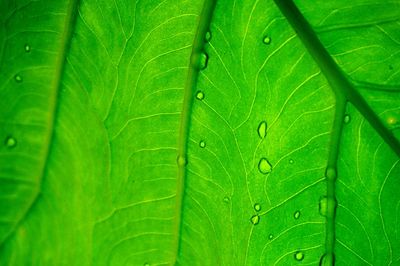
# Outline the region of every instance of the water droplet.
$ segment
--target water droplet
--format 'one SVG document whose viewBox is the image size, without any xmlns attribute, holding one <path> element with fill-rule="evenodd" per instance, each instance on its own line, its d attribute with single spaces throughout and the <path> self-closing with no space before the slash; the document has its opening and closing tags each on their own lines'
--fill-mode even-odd
<svg viewBox="0 0 400 266">
<path fill-rule="evenodd" d="M 258 167 L 259 171 L 263 174 L 268 174 L 272 171 L 272 167 L 271 165 L 266 158 L 261 158 L 259 162 Z"/>
<path fill-rule="evenodd" d="M 28 44 L 25 44 L 24 48 L 25 50 L 25 52 L 30 52 L 31 48 Z"/>
<path fill-rule="evenodd" d="M 390 116 L 392 117 L 388 117 L 387 120 L 388 125 L 391 126 L 396 125 L 398 121 L 396 117 Z"/>
<path fill-rule="evenodd" d="M 336 178 L 336 172 L 335 168 L 331 167 L 329 167 L 326 169 L 325 176 L 328 180 L 335 180 Z"/>
<path fill-rule="evenodd" d="M 200 101 L 204 99 L 205 95 L 203 92 L 199 90 L 199 91 L 196 92 L 196 99 L 200 100 Z"/>
<path fill-rule="evenodd" d="M 144 263 L 143 266 L 150 266 L 150 264 L 148 263 Z"/>
<path fill-rule="evenodd" d="M 206 146 L 206 145 L 205 141 L 201 140 L 199 143 L 200 148 L 205 148 Z"/>
<path fill-rule="evenodd" d="M 11 136 L 8 136 L 5 140 L 5 145 L 9 148 L 14 148 L 17 144 L 17 143 L 16 139 Z"/>
<path fill-rule="evenodd" d="M 187 161 L 185 157 L 181 155 L 178 155 L 177 160 L 178 167 L 179 166 L 185 166 L 187 163 Z"/>
<path fill-rule="evenodd" d="M 294 214 L 294 218 L 297 219 L 299 219 L 301 214 L 300 211 L 296 211 Z"/>
<path fill-rule="evenodd" d="M 258 134 L 261 139 L 265 138 L 265 137 L 267 133 L 267 123 L 264 121 L 262 121 L 259 125 L 257 130 L 258 132 Z"/>
<path fill-rule="evenodd" d="M 263 43 L 269 45 L 270 44 L 272 40 L 271 41 L 271 37 L 267 36 L 266 35 L 263 39 Z"/>
<path fill-rule="evenodd" d="M 257 204 L 254 204 L 254 210 L 258 212 L 259 211 L 261 210 L 261 205 L 259 203 L 255 203 Z"/>
<path fill-rule="evenodd" d="M 344 123 L 347 124 L 349 123 L 351 119 L 350 115 L 346 114 L 344 117 Z"/>
<path fill-rule="evenodd" d="M 304 253 L 300 251 L 297 251 L 294 255 L 295 260 L 300 261 L 302 261 L 304 258 Z"/>
<path fill-rule="evenodd" d="M 223 199 L 223 200 L 225 203 L 229 203 L 230 199 L 228 196 L 225 196 Z"/>
<path fill-rule="evenodd" d="M 274 234 L 269 234 L 268 238 L 270 239 L 268 240 L 272 240 L 274 236 L 272 235 Z"/>
<path fill-rule="evenodd" d="M 200 54 L 199 63 L 199 68 L 200 70 L 204 70 L 207 67 L 208 63 L 208 56 L 207 54 L 203 52 L 203 53 Z"/>
<path fill-rule="evenodd" d="M 320 198 L 319 203 L 319 213 L 323 216 L 327 216 L 327 210 L 328 200 L 326 196 L 324 196 Z"/>
<path fill-rule="evenodd" d="M 17 74 L 17 75 L 14 76 L 15 81 L 19 83 L 21 83 L 23 80 L 21 76 Z"/>
<path fill-rule="evenodd" d="M 211 40 L 212 36 L 211 32 L 209 31 L 207 31 L 205 35 L 205 41 L 208 42 Z"/>
<path fill-rule="evenodd" d="M 253 215 L 250 220 L 251 220 L 251 222 L 253 225 L 257 225 L 258 224 L 260 219 L 259 215 Z"/>
<path fill-rule="evenodd" d="M 323 255 L 320 260 L 319 266 L 332 266 L 336 263 L 334 263 L 335 259 L 334 254 L 330 253 L 327 253 Z"/>
<path fill-rule="evenodd" d="M 291 158 L 289 161 L 290 164 L 293 164 L 294 162 L 293 158 L 292 160 Z"/>
</svg>

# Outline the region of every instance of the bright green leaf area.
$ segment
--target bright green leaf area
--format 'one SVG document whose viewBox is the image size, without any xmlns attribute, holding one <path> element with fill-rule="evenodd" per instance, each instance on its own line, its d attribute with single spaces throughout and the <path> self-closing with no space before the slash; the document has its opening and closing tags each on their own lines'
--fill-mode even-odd
<svg viewBox="0 0 400 266">
<path fill-rule="evenodd" d="M 216 0 L 82 0 L 56 1 L 0 0 L 0 265 L 283 265 L 400 265 L 400 0 L 337 0 L 333 1 L 289 0 Z"/>
</svg>

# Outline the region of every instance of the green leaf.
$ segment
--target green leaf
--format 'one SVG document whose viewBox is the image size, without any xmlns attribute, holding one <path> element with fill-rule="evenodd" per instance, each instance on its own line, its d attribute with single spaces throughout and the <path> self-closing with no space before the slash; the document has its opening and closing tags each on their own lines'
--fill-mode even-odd
<svg viewBox="0 0 400 266">
<path fill-rule="evenodd" d="M 0 1 L 0 174 L 0 265 L 334 265 L 398 265 L 400 261 L 400 19 L 400 1 L 359 0 L 351 1 L 268 0 L 264 1 L 193 0 L 147 1 L 102 0 L 38 1 Z"/>
</svg>

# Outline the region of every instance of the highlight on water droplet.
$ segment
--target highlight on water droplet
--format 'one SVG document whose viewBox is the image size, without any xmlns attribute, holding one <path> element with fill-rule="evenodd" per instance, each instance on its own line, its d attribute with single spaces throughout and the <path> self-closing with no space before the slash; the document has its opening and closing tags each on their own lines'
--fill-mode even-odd
<svg viewBox="0 0 400 266">
<path fill-rule="evenodd" d="M 327 216 L 328 200 L 326 196 L 324 196 L 320 198 L 319 203 L 319 213 L 323 216 Z"/>
<path fill-rule="evenodd" d="M 262 121 L 259 125 L 257 131 L 260 138 L 263 139 L 266 137 L 267 131 L 267 125 L 266 121 Z"/>
<path fill-rule="evenodd" d="M 31 49 L 29 45 L 27 44 L 26 43 L 24 47 L 25 51 L 26 52 L 30 52 Z"/>
<path fill-rule="evenodd" d="M 398 119 L 397 118 L 393 116 L 389 116 L 387 119 L 387 124 L 390 126 L 396 125 L 398 123 Z"/>
<path fill-rule="evenodd" d="M 178 155 L 177 158 L 177 162 L 178 166 L 184 166 L 188 163 L 187 162 L 186 158 L 182 155 Z"/>
<path fill-rule="evenodd" d="M 329 180 L 335 180 L 337 175 L 336 173 L 336 169 L 332 167 L 328 167 L 325 172 L 325 177 Z"/>
<path fill-rule="evenodd" d="M 290 164 L 293 164 L 294 162 L 293 158 L 292 160 L 291 158 L 289 161 Z"/>
<path fill-rule="evenodd" d="M 23 80 L 21 76 L 17 74 L 17 75 L 14 76 L 14 78 L 17 83 L 21 83 Z"/>
<path fill-rule="evenodd" d="M 304 253 L 302 251 L 298 251 L 296 252 L 295 252 L 294 256 L 295 260 L 300 261 L 302 261 L 304 258 Z"/>
<path fill-rule="evenodd" d="M 200 90 L 196 92 L 196 99 L 201 101 L 202 100 L 206 97 L 205 96 L 204 92 L 203 92 Z"/>
<path fill-rule="evenodd" d="M 202 139 L 199 143 L 200 148 L 205 148 L 206 146 L 206 142 L 203 140 Z"/>
<path fill-rule="evenodd" d="M 260 219 L 259 215 L 253 215 L 250 220 L 251 220 L 251 222 L 253 225 L 257 225 L 258 224 Z"/>
<path fill-rule="evenodd" d="M 208 63 L 208 59 L 209 59 L 207 54 L 204 52 L 200 54 L 199 61 L 199 69 L 201 70 L 205 70 L 203 69 L 207 68 Z"/>
<path fill-rule="evenodd" d="M 297 219 L 299 219 L 301 214 L 300 211 L 297 210 L 294 214 L 294 218 Z"/>
<path fill-rule="evenodd" d="M 17 145 L 17 141 L 14 137 L 10 136 L 6 137 L 5 141 L 5 145 L 9 148 L 13 148 Z"/>
<path fill-rule="evenodd" d="M 270 44 L 272 40 L 270 36 L 268 36 L 268 35 L 263 38 L 263 43 L 269 45 Z"/>
<path fill-rule="evenodd" d="M 212 36 L 211 31 L 207 31 L 205 35 L 205 41 L 208 42 L 211 40 Z"/>
<path fill-rule="evenodd" d="M 346 114 L 344 117 L 344 123 L 347 124 L 349 123 L 351 119 L 350 115 Z"/>
<path fill-rule="evenodd" d="M 259 171 L 263 174 L 268 174 L 272 171 L 272 167 L 271 165 L 266 158 L 261 158 L 259 162 L 258 167 Z"/>
<path fill-rule="evenodd" d="M 272 240 L 274 236 L 272 235 L 274 234 L 269 234 L 268 238 L 270 239 L 268 240 Z"/>
<path fill-rule="evenodd" d="M 257 204 L 254 204 L 254 210 L 258 212 L 259 211 L 261 210 L 261 205 L 259 203 L 255 203 Z"/>
</svg>

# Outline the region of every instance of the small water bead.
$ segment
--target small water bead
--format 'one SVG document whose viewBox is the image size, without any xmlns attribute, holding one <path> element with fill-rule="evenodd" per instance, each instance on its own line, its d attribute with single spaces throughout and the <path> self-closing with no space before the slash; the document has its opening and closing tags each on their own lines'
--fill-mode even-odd
<svg viewBox="0 0 400 266">
<path fill-rule="evenodd" d="M 292 160 L 291 158 L 289 161 L 290 164 L 293 164 L 294 162 L 293 158 Z"/>
<path fill-rule="evenodd" d="M 331 167 L 329 167 L 326 169 L 325 176 L 328 180 L 335 180 L 336 178 L 336 174 L 337 176 L 335 168 Z"/>
<path fill-rule="evenodd" d="M 205 148 L 206 146 L 206 145 L 205 141 L 201 140 L 199 143 L 200 148 Z"/>
<path fill-rule="evenodd" d="M 230 198 L 227 196 L 226 195 L 223 199 L 223 200 L 225 203 L 229 203 L 230 202 Z"/>
<path fill-rule="evenodd" d="M 350 115 L 345 115 L 344 118 L 344 123 L 347 124 L 349 123 L 351 119 Z"/>
<path fill-rule="evenodd" d="M 251 222 L 253 225 L 257 225 L 258 224 L 260 219 L 259 215 L 253 215 L 250 220 L 251 220 Z"/>
<path fill-rule="evenodd" d="M 14 148 L 17 144 L 17 140 L 11 136 L 8 136 L 5 140 L 5 145 L 9 148 Z"/>
<path fill-rule="evenodd" d="M 207 68 L 208 62 L 208 55 L 204 52 L 200 54 L 199 61 L 199 69 L 201 70 L 205 70 L 203 69 Z"/>
<path fill-rule="evenodd" d="M 392 126 L 397 124 L 398 121 L 396 117 L 390 116 L 392 117 L 388 117 L 387 120 L 388 125 Z"/>
<path fill-rule="evenodd" d="M 144 263 L 143 266 L 150 266 L 150 264 L 148 263 Z"/>
<path fill-rule="evenodd" d="M 323 216 L 327 216 L 328 200 L 326 196 L 324 196 L 320 198 L 319 203 L 319 213 Z"/>
<path fill-rule="evenodd" d="M 185 157 L 181 155 L 178 155 L 177 160 L 178 167 L 179 166 L 185 166 L 187 163 L 187 161 Z"/>
<path fill-rule="evenodd" d="M 259 211 L 261 210 L 261 205 L 259 203 L 255 203 L 257 204 L 254 204 L 254 210 L 258 212 Z"/>
<path fill-rule="evenodd" d="M 300 251 L 297 251 L 294 255 L 295 260 L 300 261 L 302 261 L 304 258 L 304 253 Z"/>
<path fill-rule="evenodd" d="M 31 51 L 31 47 L 27 44 L 26 43 L 24 47 L 25 51 L 26 52 L 30 52 Z"/>
<path fill-rule="evenodd" d="M 272 235 L 274 234 L 271 234 L 268 236 L 269 240 L 272 240 L 274 236 Z"/>
<path fill-rule="evenodd" d="M 212 36 L 211 32 L 209 31 L 207 31 L 205 37 L 205 41 L 208 42 L 211 40 Z"/>
<path fill-rule="evenodd" d="M 272 167 L 271 165 L 266 158 L 261 158 L 259 162 L 258 167 L 259 171 L 263 174 L 268 174 L 272 171 Z"/>
<path fill-rule="evenodd" d="M 267 131 L 267 125 L 266 121 L 262 121 L 259 125 L 257 131 L 260 138 L 263 139 L 266 137 Z"/>
<path fill-rule="evenodd" d="M 23 80 L 21 76 L 17 74 L 17 75 L 14 76 L 14 78 L 17 83 L 21 83 Z"/>
<path fill-rule="evenodd" d="M 299 219 L 301 214 L 300 211 L 296 211 L 294 214 L 294 218 L 297 219 Z"/>
<path fill-rule="evenodd" d="M 205 96 L 204 92 L 203 92 L 199 90 L 199 91 L 196 92 L 196 99 L 201 101 L 202 100 L 206 97 Z"/>
<path fill-rule="evenodd" d="M 272 40 L 271 37 L 267 36 L 266 35 L 263 39 L 263 43 L 269 45 L 270 44 Z"/>
</svg>

